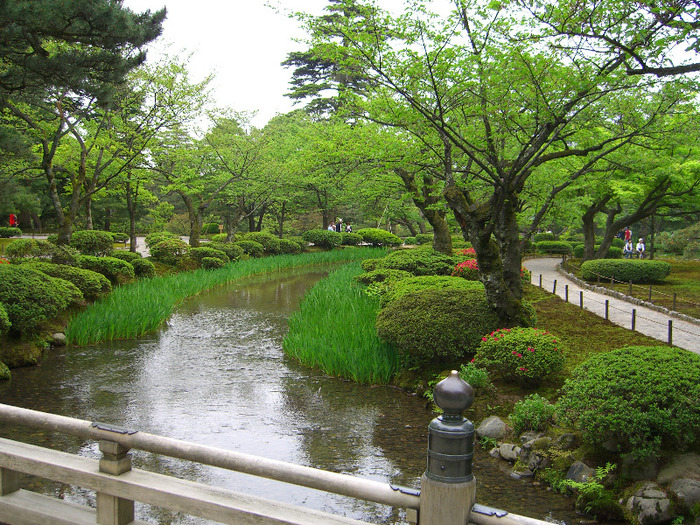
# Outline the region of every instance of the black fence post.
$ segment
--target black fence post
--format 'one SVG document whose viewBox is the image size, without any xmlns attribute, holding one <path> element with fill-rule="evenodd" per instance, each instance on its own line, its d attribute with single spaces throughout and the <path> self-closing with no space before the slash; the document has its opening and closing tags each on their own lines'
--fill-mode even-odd
<svg viewBox="0 0 700 525">
<path fill-rule="evenodd" d="M 636 309 L 633 308 L 632 311 L 632 319 L 631 330 L 634 331 L 635 331 L 636 321 Z"/>
</svg>

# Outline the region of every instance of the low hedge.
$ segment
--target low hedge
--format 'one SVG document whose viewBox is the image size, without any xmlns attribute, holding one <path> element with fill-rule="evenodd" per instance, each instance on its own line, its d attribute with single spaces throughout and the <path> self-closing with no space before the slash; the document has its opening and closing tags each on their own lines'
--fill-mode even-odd
<svg viewBox="0 0 700 525">
<path fill-rule="evenodd" d="M 430 288 L 405 295 L 391 302 L 378 313 L 376 324 L 378 336 L 393 346 L 405 356 L 410 366 L 439 365 L 455 366 L 466 357 L 474 354 L 483 334 L 491 332 L 498 327 L 499 319 L 495 312 L 489 308 L 483 288 L 466 289 L 450 287 L 441 289 Z"/>
<path fill-rule="evenodd" d="M 98 257 L 111 255 L 114 249 L 114 236 L 109 232 L 94 230 L 84 230 L 80 231 L 76 231 L 72 234 L 69 245 L 76 249 L 82 254 L 96 256 Z"/>
<path fill-rule="evenodd" d="M 603 259 L 621 259 L 623 256 L 623 249 L 615 246 L 611 246 Z M 584 254 L 584 248 L 585 248 L 583 244 L 579 244 L 574 247 L 573 253 L 574 257 L 582 258 Z M 594 245 L 594 251 L 597 251 L 599 249 L 599 245 Z"/>
<path fill-rule="evenodd" d="M 262 245 L 265 255 L 276 255 L 281 253 L 280 239 L 272 234 L 267 232 L 248 232 L 243 239 L 243 240 L 256 242 Z"/>
<path fill-rule="evenodd" d="M 191 249 L 189 245 L 178 237 L 171 237 L 165 239 L 150 247 L 150 254 L 152 258 L 167 264 L 175 265 L 182 259 L 188 255 Z"/>
<path fill-rule="evenodd" d="M 599 446 L 615 443 L 620 452 L 639 458 L 658 456 L 665 448 L 676 451 L 689 449 L 700 442 L 700 355 L 678 348 L 659 346 L 651 347 L 631 346 L 596 355 L 575 368 L 562 387 L 562 394 L 556 404 L 560 421 L 581 430 L 583 440 Z"/>
<path fill-rule="evenodd" d="M 572 249 L 571 244 L 565 241 L 543 240 L 536 243 L 536 248 L 537 252 L 542 253 L 553 254 L 572 255 Z M 539 235 L 545 235 L 544 233 Z"/>
<path fill-rule="evenodd" d="M 308 230 L 302 233 L 302 239 L 321 249 L 332 249 L 338 246 L 342 243 L 342 234 L 334 231 L 326 230 Z"/>
<path fill-rule="evenodd" d="M 609 279 L 613 278 L 618 281 L 627 282 L 631 281 L 635 283 L 652 283 L 661 281 L 667 277 L 671 271 L 671 265 L 664 261 L 658 261 L 631 259 L 612 260 L 604 259 L 585 261 L 581 267 L 581 276 L 584 280 L 591 281 L 596 281 L 598 274 L 601 279 Z"/>
<path fill-rule="evenodd" d="M 226 254 L 230 261 L 235 261 L 239 259 L 245 253 L 242 247 L 237 245 L 233 243 L 225 242 L 220 242 L 211 242 L 206 245 L 204 245 L 220 251 Z"/>
<path fill-rule="evenodd" d="M 345 232 L 341 233 L 342 237 L 341 244 L 345 246 L 356 246 L 360 244 L 363 240 L 362 236 L 359 233 Z"/>
<path fill-rule="evenodd" d="M 420 245 L 431 244 L 432 246 L 433 240 L 433 234 L 416 234 L 415 239 L 416 243 Z"/>
<path fill-rule="evenodd" d="M 225 262 L 221 259 L 217 257 L 208 257 L 206 256 L 201 259 L 201 265 L 203 269 L 213 270 L 221 268 L 225 265 Z"/>
<path fill-rule="evenodd" d="M 140 278 L 144 277 L 148 278 L 156 276 L 156 270 L 154 264 L 150 261 L 146 259 L 140 258 L 131 261 L 130 263 L 134 269 L 135 276 Z"/>
<path fill-rule="evenodd" d="M 161 242 L 170 239 L 179 239 L 179 236 L 173 233 L 165 231 L 155 232 L 148 234 L 145 238 L 145 242 L 149 249 L 155 246 Z"/>
<path fill-rule="evenodd" d="M 50 259 L 56 251 L 56 246 L 48 241 L 40 239 L 17 239 L 10 242 L 5 248 L 5 256 L 11 259 Z"/>
<path fill-rule="evenodd" d="M 388 269 L 394 269 L 407 271 L 415 275 L 451 275 L 455 264 L 458 262 L 456 258 L 436 251 L 429 247 L 425 247 L 410 249 L 402 249 L 391 253 L 380 259 L 370 259 L 363 261 L 362 266 L 363 270 L 370 271 L 381 268 Z"/>
<path fill-rule="evenodd" d="M 365 228 L 357 231 L 356 233 L 362 237 L 363 241 L 374 246 L 399 246 L 403 244 L 403 241 L 397 236 L 388 231 L 377 228 Z"/>
<path fill-rule="evenodd" d="M 291 239 L 283 238 L 279 240 L 279 249 L 281 254 L 296 254 L 301 253 L 302 249 L 301 245 L 296 241 Z"/>
<path fill-rule="evenodd" d="M 544 232 L 540 233 L 535 233 L 532 237 L 533 242 L 537 243 L 551 241 L 555 241 L 556 239 L 555 235 L 551 232 Z"/>
<path fill-rule="evenodd" d="M 90 299 L 96 299 L 103 295 L 108 294 L 113 290 L 110 281 L 102 274 L 92 270 L 65 265 L 42 262 L 34 262 L 29 264 L 23 265 L 37 270 L 51 277 L 63 279 L 72 283 L 79 289 L 85 298 Z"/>
<path fill-rule="evenodd" d="M 413 276 L 394 281 L 392 287 L 382 297 L 381 302 L 381 306 L 385 306 L 394 301 L 406 295 L 428 289 L 450 289 L 454 290 L 458 289 L 475 290 L 485 293 L 484 285 L 480 282 L 476 281 L 469 281 L 460 277 L 424 275 L 426 276 Z"/>
<path fill-rule="evenodd" d="M 131 263 L 136 260 L 142 258 L 141 254 L 137 252 L 133 252 L 121 250 L 115 250 L 111 256 L 125 261 Z"/>
<path fill-rule="evenodd" d="M 106 277 L 113 285 L 118 284 L 122 284 L 133 281 L 135 277 L 134 267 L 128 262 L 112 257 L 98 257 L 85 255 L 79 258 L 78 263 L 80 267 L 100 273 Z"/>
<path fill-rule="evenodd" d="M 242 241 L 237 241 L 233 244 L 242 249 L 244 253 L 252 257 L 262 257 L 264 253 L 264 249 L 263 245 L 255 241 L 249 240 L 240 240 Z"/>
<path fill-rule="evenodd" d="M 0 227 L 0 238 L 18 237 L 22 235 L 21 229 L 16 227 Z"/>
<path fill-rule="evenodd" d="M 190 248 L 189 256 L 198 261 L 202 264 L 204 258 L 218 258 L 225 264 L 231 261 L 230 260 L 226 253 L 215 248 L 208 246 L 199 246 L 201 247 Z"/>
</svg>

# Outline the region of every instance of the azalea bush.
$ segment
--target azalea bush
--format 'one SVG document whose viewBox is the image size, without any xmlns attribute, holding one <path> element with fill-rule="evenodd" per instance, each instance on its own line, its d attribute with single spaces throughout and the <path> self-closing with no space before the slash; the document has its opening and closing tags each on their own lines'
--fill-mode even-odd
<svg viewBox="0 0 700 525">
<path fill-rule="evenodd" d="M 506 380 L 516 381 L 526 386 L 535 386 L 563 368 L 565 361 L 565 354 L 557 337 L 545 330 L 530 328 L 515 327 L 495 330 L 481 339 L 474 361 L 475 365 L 486 368 L 500 375 Z"/>
<path fill-rule="evenodd" d="M 476 259 L 468 259 L 456 265 L 452 273 L 453 276 L 461 277 L 467 280 L 475 281 L 479 279 L 479 272 L 478 265 Z"/>
</svg>

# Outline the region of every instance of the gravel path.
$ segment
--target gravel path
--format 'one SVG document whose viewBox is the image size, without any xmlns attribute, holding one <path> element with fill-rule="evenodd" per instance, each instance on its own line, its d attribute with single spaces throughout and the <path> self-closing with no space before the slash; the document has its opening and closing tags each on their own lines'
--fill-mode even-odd
<svg viewBox="0 0 700 525">
<path fill-rule="evenodd" d="M 632 328 L 633 308 L 635 312 L 635 330 L 646 335 L 667 343 L 669 339 L 669 320 L 671 323 L 672 345 L 700 354 L 700 324 L 691 323 L 671 315 L 584 288 L 572 281 L 562 272 L 557 269 L 561 259 L 555 258 L 526 259 L 522 264 L 532 272 L 532 284 L 539 285 L 541 276 L 543 289 L 551 292 L 554 288 L 554 283 L 556 279 L 556 294 L 565 299 L 567 284 L 568 286 L 568 301 L 579 306 L 581 294 L 583 290 L 583 308 L 605 318 L 606 302 L 608 302 L 608 319 L 615 324 L 630 329 Z"/>
</svg>

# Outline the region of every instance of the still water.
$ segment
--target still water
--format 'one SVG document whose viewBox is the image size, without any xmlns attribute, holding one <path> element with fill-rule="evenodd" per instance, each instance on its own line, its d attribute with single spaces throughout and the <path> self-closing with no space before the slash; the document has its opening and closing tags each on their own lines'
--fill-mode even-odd
<svg viewBox="0 0 700 525">
<path fill-rule="evenodd" d="M 424 399 L 387 386 L 362 386 L 313 371 L 284 356 L 281 345 L 288 319 L 307 290 L 326 273 L 320 270 L 292 271 L 250 279 L 207 292 L 183 304 L 160 332 L 135 340 L 51 350 L 39 366 L 13 370 L 12 381 L 0 383 L 0 402 L 86 420 L 99 421 L 169 437 L 416 488 L 426 465 L 427 427 L 433 416 Z M 405 523 L 405 514 L 386 507 L 174 459 L 133 451 L 135 467 L 352 517 L 374 523 L 394 524 Z M 509 478 L 507 465 L 476 451 L 477 502 L 533 517 L 571 524 L 580 522 L 573 510 L 573 500 L 533 484 Z M 57 435 L 33 432 L 20 428 L 1 428 L 0 435 L 98 458 L 97 444 Z M 94 494 L 77 488 L 28 479 L 26 488 L 43 491 L 76 502 L 94 505 Z M 137 507 L 137 518 L 159 523 L 198 524 L 207 522 L 142 505 Z"/>
</svg>

